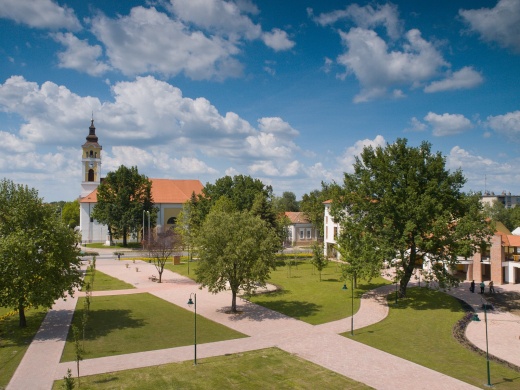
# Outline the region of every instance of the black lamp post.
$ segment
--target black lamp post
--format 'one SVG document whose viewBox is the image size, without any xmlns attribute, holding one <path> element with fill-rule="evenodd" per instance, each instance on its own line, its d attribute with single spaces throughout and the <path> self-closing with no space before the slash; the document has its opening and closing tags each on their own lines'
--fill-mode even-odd
<svg viewBox="0 0 520 390">
<path fill-rule="evenodd" d="M 485 316 L 485 320 L 486 338 L 486 350 L 487 370 L 487 385 L 485 386 L 492 387 L 490 376 L 490 366 L 489 357 L 488 346 L 488 342 L 487 311 L 487 304 L 483 302 L 483 307 Z M 478 314 L 475 313 L 472 318 L 472 321 L 480 321 Z"/>
<path fill-rule="evenodd" d="M 196 320 L 196 310 L 197 306 L 196 293 L 191 293 L 190 296 L 188 303 L 187 303 L 190 308 L 193 304 L 194 306 L 194 365 L 198 364 L 197 363 L 197 336 L 196 329 L 197 331 Z M 194 299 L 192 301 L 192 297 L 193 295 Z"/>
<path fill-rule="evenodd" d="M 352 276 L 352 283 L 351 288 L 352 292 L 351 301 L 352 307 L 351 305 L 352 310 L 351 321 L 351 334 L 353 337 L 354 333 L 354 293 L 353 274 Z M 345 283 L 342 288 L 342 290 L 348 290 L 346 283 Z"/>
</svg>

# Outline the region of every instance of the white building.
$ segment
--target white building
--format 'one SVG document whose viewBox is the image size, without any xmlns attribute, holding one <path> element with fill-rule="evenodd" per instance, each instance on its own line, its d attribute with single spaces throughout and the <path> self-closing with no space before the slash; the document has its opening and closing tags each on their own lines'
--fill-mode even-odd
<svg viewBox="0 0 520 390">
<path fill-rule="evenodd" d="M 330 210 L 332 201 L 329 200 L 324 203 L 324 253 L 326 258 L 338 258 L 341 256 L 337 250 L 337 244 L 336 240 L 340 232 L 340 227 L 339 223 L 334 222 L 333 218 L 330 214 Z"/>
<path fill-rule="evenodd" d="M 83 243 L 101 242 L 110 243 L 107 226 L 99 223 L 91 217 L 94 207 L 97 202 L 97 188 L 101 183 L 101 147 L 98 142 L 98 138 L 95 133 L 94 121 L 92 120 L 87 141 L 82 147 L 82 175 L 80 205 L 80 229 Z M 184 203 L 190 199 L 194 192 L 197 196 L 204 188 L 199 180 L 149 179 L 152 183 L 151 193 L 155 206 L 158 210 L 156 224 L 159 232 L 173 227 Z M 148 225 L 145 214 L 143 214 L 144 226 Z"/>
</svg>

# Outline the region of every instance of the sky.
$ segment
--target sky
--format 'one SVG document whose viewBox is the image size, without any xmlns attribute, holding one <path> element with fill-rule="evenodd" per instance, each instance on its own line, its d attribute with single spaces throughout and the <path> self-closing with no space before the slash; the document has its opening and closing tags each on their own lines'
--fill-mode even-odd
<svg viewBox="0 0 520 390">
<path fill-rule="evenodd" d="M 462 169 L 467 181 L 464 191 L 520 192 L 520 0 L 396 1 L 392 2 L 317 0 L 152 0 L 148 1 L 56 0 L 0 0 L 0 176 L 37 189 L 45 201 L 76 200 L 81 190 L 81 149 L 93 116 L 102 151 L 102 176 L 122 165 L 138 167 L 139 172 L 151 178 L 199 179 L 204 185 L 226 175 L 247 174 L 272 186 L 276 196 L 290 190 L 300 199 L 303 194 L 321 188 L 321 182 L 341 182 L 364 146 L 384 146 L 404 137 L 412 147 L 427 141 L 445 156 L 448 170 Z"/>
</svg>

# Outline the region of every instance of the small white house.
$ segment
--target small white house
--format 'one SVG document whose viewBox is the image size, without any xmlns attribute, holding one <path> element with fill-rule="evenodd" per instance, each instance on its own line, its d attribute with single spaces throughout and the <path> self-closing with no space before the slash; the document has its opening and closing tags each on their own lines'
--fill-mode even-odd
<svg viewBox="0 0 520 390">
<path fill-rule="evenodd" d="M 303 212 L 285 212 L 285 216 L 289 219 L 290 223 L 287 229 L 287 236 L 286 245 L 295 246 L 307 246 L 311 245 L 318 240 L 318 234 L 317 230 L 305 215 Z"/>
</svg>

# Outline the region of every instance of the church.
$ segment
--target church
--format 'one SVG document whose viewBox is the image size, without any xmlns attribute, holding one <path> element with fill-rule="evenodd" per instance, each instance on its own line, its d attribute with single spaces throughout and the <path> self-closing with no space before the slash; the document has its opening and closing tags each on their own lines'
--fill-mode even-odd
<svg viewBox="0 0 520 390">
<path fill-rule="evenodd" d="M 82 146 L 82 176 L 80 201 L 80 223 L 81 243 L 105 242 L 109 246 L 110 240 L 107 226 L 99 223 L 91 217 L 93 209 L 97 202 L 97 188 L 101 183 L 102 147 L 99 143 L 93 118 L 92 120 L 86 141 Z M 158 231 L 163 231 L 174 227 L 177 218 L 182 209 L 184 203 L 191 198 L 192 193 L 200 194 L 203 188 L 200 180 L 149 179 L 152 183 L 152 196 L 154 204 L 158 211 L 156 225 Z M 148 222 L 143 214 L 143 222 L 146 226 Z"/>
</svg>

